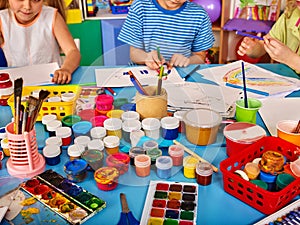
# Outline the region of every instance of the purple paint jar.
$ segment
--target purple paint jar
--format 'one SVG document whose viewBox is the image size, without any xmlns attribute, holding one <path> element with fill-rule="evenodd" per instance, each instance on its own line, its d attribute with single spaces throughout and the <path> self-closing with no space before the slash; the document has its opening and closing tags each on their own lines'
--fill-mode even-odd
<svg viewBox="0 0 300 225">
<path fill-rule="evenodd" d="M 178 137 L 179 119 L 175 117 L 165 117 L 161 119 L 162 135 L 163 138 L 167 140 L 173 140 L 177 138 Z"/>
</svg>

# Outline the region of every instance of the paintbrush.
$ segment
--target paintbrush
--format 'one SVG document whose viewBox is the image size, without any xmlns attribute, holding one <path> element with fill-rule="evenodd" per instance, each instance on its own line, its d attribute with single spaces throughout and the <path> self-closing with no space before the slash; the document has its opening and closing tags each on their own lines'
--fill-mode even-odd
<svg viewBox="0 0 300 225">
<path fill-rule="evenodd" d="M 44 100 L 49 96 L 50 92 L 47 90 L 42 90 L 39 92 L 39 96 L 38 101 L 36 107 L 34 111 L 33 120 L 32 119 L 30 129 L 33 129 L 34 124 L 36 121 L 39 114 L 39 112 L 42 106 Z"/>
<path fill-rule="evenodd" d="M 20 128 L 19 130 L 20 113 L 21 101 L 22 95 L 23 83 L 23 79 L 21 78 L 17 78 L 19 79 L 14 80 L 14 107 L 15 111 L 14 120 L 14 128 L 15 134 L 19 134 Z"/>
<path fill-rule="evenodd" d="M 156 95 L 160 95 L 161 94 L 162 80 L 162 76 L 164 72 L 164 66 L 161 66 L 160 69 L 158 80 L 157 88 L 156 91 Z"/>
<path fill-rule="evenodd" d="M 32 96 L 29 96 L 28 103 L 28 114 L 27 118 L 25 131 L 29 132 L 31 130 L 32 122 L 34 114 L 34 112 L 36 108 L 38 103 L 38 99 Z"/>
<path fill-rule="evenodd" d="M 28 104 L 26 101 L 25 105 L 23 115 L 21 127 L 21 133 L 23 134 L 26 130 L 26 124 L 29 110 L 28 112 Z"/>
<path fill-rule="evenodd" d="M 294 131 L 293 132 L 293 133 L 297 133 L 296 134 L 300 132 L 300 120 L 299 120 L 297 125 Z"/>
</svg>

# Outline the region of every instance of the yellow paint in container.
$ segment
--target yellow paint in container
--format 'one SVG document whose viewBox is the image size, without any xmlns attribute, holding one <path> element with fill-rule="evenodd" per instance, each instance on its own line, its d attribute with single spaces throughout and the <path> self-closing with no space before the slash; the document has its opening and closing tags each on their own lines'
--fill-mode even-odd
<svg viewBox="0 0 300 225">
<path fill-rule="evenodd" d="M 183 164 L 184 176 L 188 178 L 195 178 L 196 176 L 196 166 L 199 160 L 197 158 L 190 156 L 185 156 L 183 160 Z"/>
<path fill-rule="evenodd" d="M 10 153 L 8 140 L 9 139 L 5 138 L 1 140 L 1 146 L 3 150 L 5 156 L 10 156 Z"/>
</svg>

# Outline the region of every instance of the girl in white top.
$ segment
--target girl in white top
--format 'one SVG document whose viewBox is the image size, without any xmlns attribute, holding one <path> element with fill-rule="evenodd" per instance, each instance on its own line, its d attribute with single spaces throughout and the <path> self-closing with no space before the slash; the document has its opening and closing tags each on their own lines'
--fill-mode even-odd
<svg viewBox="0 0 300 225">
<path fill-rule="evenodd" d="M 81 57 L 79 52 L 65 22 L 65 16 L 63 0 L 0 0 L 0 45 L 4 52 L 9 67 L 17 67 L 45 63 L 58 62 L 62 67 L 54 72 L 53 82 L 60 84 L 70 83 L 72 77 L 72 73 L 76 70 L 79 65 Z M 66 57 L 61 65 L 60 53 L 60 47 Z"/>
</svg>

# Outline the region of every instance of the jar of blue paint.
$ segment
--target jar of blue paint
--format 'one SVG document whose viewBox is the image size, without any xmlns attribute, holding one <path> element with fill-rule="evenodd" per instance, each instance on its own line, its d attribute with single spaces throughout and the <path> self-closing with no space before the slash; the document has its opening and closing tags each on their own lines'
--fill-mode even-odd
<svg viewBox="0 0 300 225">
<path fill-rule="evenodd" d="M 158 177 L 164 179 L 170 178 L 171 176 L 171 169 L 173 165 L 172 158 L 168 156 L 161 156 L 156 159 L 156 168 L 157 168 L 156 172 Z"/>
<path fill-rule="evenodd" d="M 178 118 L 174 117 L 165 117 L 161 119 L 162 135 L 163 138 L 167 140 L 173 140 L 177 138 L 178 137 L 178 133 L 179 123 L 180 122 Z"/>
<path fill-rule="evenodd" d="M 267 190 L 270 191 L 275 191 L 276 189 L 276 175 L 272 175 L 272 174 L 261 171 L 260 170 L 260 174 L 259 176 L 260 180 L 261 180 L 267 183 L 268 187 Z"/>
<path fill-rule="evenodd" d="M 72 128 L 74 135 L 75 138 L 79 136 L 88 136 L 90 135 L 90 131 L 92 127 L 92 123 L 88 121 L 82 121 L 78 122 L 73 125 L 72 124 Z"/>
<path fill-rule="evenodd" d="M 71 161 L 66 162 L 64 166 L 64 170 L 67 175 L 67 178 L 71 181 L 75 182 L 79 182 L 83 181 L 86 177 L 87 173 L 87 165 L 88 165 L 86 161 L 82 159 L 75 159 Z"/>
<path fill-rule="evenodd" d="M 60 155 L 61 153 L 60 146 L 53 144 L 48 144 L 50 145 L 46 145 L 43 149 L 43 154 L 45 158 L 46 164 L 52 166 L 56 165 L 60 163 Z"/>
</svg>

